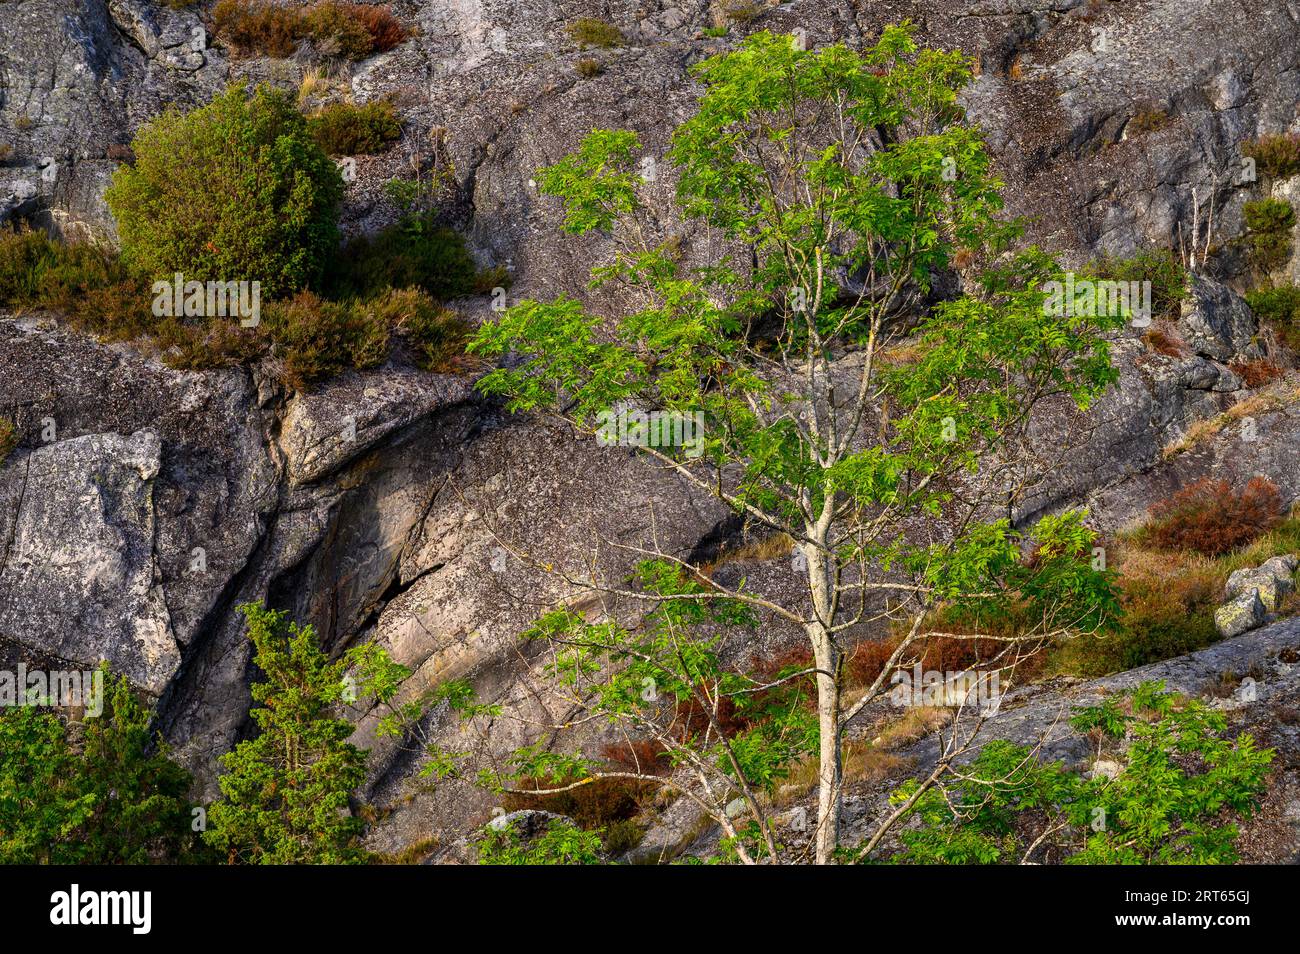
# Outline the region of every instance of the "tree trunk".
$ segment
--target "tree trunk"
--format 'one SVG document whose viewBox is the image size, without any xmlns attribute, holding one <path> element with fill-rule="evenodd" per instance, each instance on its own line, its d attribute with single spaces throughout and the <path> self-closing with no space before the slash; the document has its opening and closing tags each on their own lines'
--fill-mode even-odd
<svg viewBox="0 0 1300 954">
<path fill-rule="evenodd" d="M 804 550 L 807 559 L 810 591 L 817 612 L 806 628 L 818 672 L 816 678 L 818 701 L 819 741 L 819 787 L 816 835 L 816 864 L 830 864 L 838 844 L 841 803 L 842 772 L 839 727 L 840 705 L 838 679 L 839 652 L 828 630 L 832 608 L 831 589 L 833 585 L 830 569 L 823 554 L 812 546 Z"/>
<path fill-rule="evenodd" d="M 819 672 L 817 676 L 819 732 L 820 741 L 818 815 L 816 846 L 816 864 L 827 864 L 831 862 L 839 840 L 839 825 L 841 805 L 842 770 L 839 731 L 839 689 L 837 680 L 832 674 L 838 670 L 838 652 L 823 629 L 816 635 L 810 633 L 814 648 L 814 655 Z"/>
</svg>

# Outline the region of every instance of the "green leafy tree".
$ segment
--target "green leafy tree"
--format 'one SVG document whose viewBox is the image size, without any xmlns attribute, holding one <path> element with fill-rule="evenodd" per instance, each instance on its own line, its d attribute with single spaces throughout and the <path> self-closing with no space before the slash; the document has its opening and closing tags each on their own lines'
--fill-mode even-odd
<svg viewBox="0 0 1300 954">
<path fill-rule="evenodd" d="M 364 823 L 353 811 L 353 792 L 365 780 L 366 753 L 348 741 L 355 728 L 340 716 L 344 706 L 356 700 L 364 690 L 388 697 L 407 673 L 375 646 L 361 647 L 331 663 L 320 649 L 312 626 L 301 627 L 284 613 L 251 603 L 241 606 L 255 651 L 254 662 L 265 678 L 251 687 L 256 706 L 251 713 L 259 732 L 221 758 L 226 772 L 219 778 L 222 797 L 210 810 L 204 840 L 233 863 L 297 864 L 363 863 L 368 857 L 359 844 Z"/>
<path fill-rule="evenodd" d="M 118 225 L 125 260 L 144 277 L 170 281 L 177 271 L 188 281 L 261 281 L 263 296 L 279 297 L 314 282 L 338 245 L 337 215 L 343 187 L 341 173 L 314 140 L 307 122 L 286 94 L 261 84 L 250 93 L 234 84 L 206 106 L 185 114 L 170 108 L 139 131 L 133 143 L 134 162 L 118 167 L 105 197 Z"/>
<path fill-rule="evenodd" d="M 37 705 L 21 705 L 0 714 L 0 863 L 133 864 L 196 860 L 201 857 L 187 797 L 190 778 L 149 730 L 150 711 L 140 704 L 125 678 L 111 679 L 106 665 L 101 667 L 105 695 L 103 712 L 74 724 Z"/>
<path fill-rule="evenodd" d="M 931 633 L 940 608 L 955 603 L 987 620 L 1012 613 L 1032 621 L 1026 640 L 1097 630 L 1117 608 L 1109 574 L 1090 565 L 1093 537 L 1076 512 L 1053 516 L 1024 534 L 1007 519 L 1045 469 L 1027 435 L 1034 408 L 1051 399 L 1085 408 L 1114 378 L 1105 337 L 1125 316 L 1047 307 L 1043 287 L 1060 274 L 1052 259 L 1032 249 L 1004 256 L 1017 229 L 998 219 L 1001 204 L 984 143 L 956 102 L 971 70 L 961 54 L 919 48 L 906 25 L 885 29 L 877 43 L 858 52 L 839 44 L 806 51 L 793 38 L 762 33 L 694 68 L 703 89 L 696 114 L 675 130 L 669 152 L 681 222 L 648 209 L 642 195 L 646 164 L 638 137 L 630 131 L 597 130 L 537 178 L 542 192 L 562 200 L 566 232 L 608 234 L 614 259 L 593 269 L 593 284 L 617 291 L 627 313 L 595 316 L 573 298 L 522 302 L 482 327 L 472 348 L 484 356 L 520 355 L 480 380 L 513 411 L 551 413 L 590 435 L 613 407 L 702 417 L 704 437 L 695 448 L 644 446 L 638 452 L 722 500 L 756 532 L 789 535 L 806 569 L 806 588 L 798 598 L 779 598 L 720 581 L 669 553 L 650 552 L 701 589 L 688 597 L 586 576 L 569 581 L 654 605 L 684 599 L 738 601 L 802 629 L 813 655 L 819 766 L 816 859 L 831 862 L 839 845 L 843 727 L 850 718 L 889 688 L 890 676 Z M 854 699 L 841 699 L 841 668 L 847 644 L 887 623 L 906 634 L 878 679 Z M 967 294 L 936 302 L 939 278 L 965 268 Z"/>
<path fill-rule="evenodd" d="M 77 786 L 76 758 L 67 740 L 65 727 L 58 717 L 32 706 L 18 706 L 0 714 L 0 828 L 0 862 L 7 864 L 47 863 L 62 856 L 65 847 L 94 813 L 94 796 Z"/>
<path fill-rule="evenodd" d="M 816 750 L 817 725 L 808 702 L 807 668 L 793 665 L 766 677 L 750 674 L 724 663 L 721 631 L 728 627 L 756 628 L 758 619 L 752 608 L 739 600 L 702 600 L 707 590 L 665 561 L 646 561 L 637 567 L 637 580 L 645 590 L 663 598 L 638 628 L 627 628 L 613 622 L 591 623 L 567 608 L 545 615 L 524 636 L 551 653 L 545 669 L 565 701 L 614 726 L 625 740 L 648 740 L 662 758 L 642 762 L 632 746 L 633 764 L 621 768 L 555 751 L 545 741 L 515 751 L 505 768 L 482 776 L 490 788 L 516 795 L 539 791 L 555 795 L 605 779 L 619 779 L 661 788 L 690 800 L 721 827 L 737 860 L 750 864 L 763 855 L 778 857 L 779 849 L 769 818 L 770 797 L 795 763 Z M 738 798 L 755 821 L 752 830 L 734 822 L 727 806 Z"/>
<path fill-rule="evenodd" d="M 1255 811 L 1274 752 L 1259 748 L 1249 733 L 1226 739 L 1227 720 L 1224 714 L 1165 690 L 1162 682 L 1148 682 L 1123 695 L 1077 711 L 1071 722 L 1078 732 L 1096 731 L 1106 748 L 1100 753 L 1125 763 L 1114 777 L 1098 772 L 1088 779 L 1055 763 L 1041 764 L 1030 748 L 999 740 L 986 745 L 955 785 L 925 790 L 911 782 L 893 795 L 893 802 L 907 806 L 904 818 L 916 817 L 921 824 L 900 831 L 901 848 L 889 860 L 902 863 L 986 864 L 1023 862 L 1045 858 L 1076 864 L 1233 864 L 1238 858 L 1234 843 L 1240 831 L 1229 818 L 1247 816 Z"/>
</svg>

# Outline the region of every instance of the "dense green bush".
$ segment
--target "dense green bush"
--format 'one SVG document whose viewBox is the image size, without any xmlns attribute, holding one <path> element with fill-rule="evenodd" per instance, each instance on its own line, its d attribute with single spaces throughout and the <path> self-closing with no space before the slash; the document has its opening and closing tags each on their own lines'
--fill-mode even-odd
<svg viewBox="0 0 1300 954">
<path fill-rule="evenodd" d="M 348 103 L 334 103 L 326 106 L 309 118 L 308 125 L 315 140 L 326 153 L 332 156 L 348 156 L 379 153 L 401 136 L 401 124 L 391 103 L 384 101 L 377 101 L 358 106 Z"/>
<path fill-rule="evenodd" d="M 369 299 L 356 298 L 332 302 L 305 291 L 287 301 L 274 303 L 266 309 L 263 322 L 283 383 L 302 391 L 345 370 L 374 368 L 387 361 L 394 336 L 408 343 L 415 364 L 429 371 L 450 372 L 461 370 L 469 326 L 453 312 L 437 304 L 425 292 L 413 289 L 389 290 Z M 237 349 L 242 342 L 235 340 L 220 343 Z"/>
<path fill-rule="evenodd" d="M 1266 272 L 1282 266 L 1289 256 L 1291 247 L 1291 232 L 1295 224 L 1295 211 L 1289 203 L 1282 200 L 1268 198 L 1244 203 L 1243 209 L 1244 218 L 1247 229 L 1247 239 L 1251 247 L 1255 264 Z"/>
<path fill-rule="evenodd" d="M 465 369 L 469 324 L 418 287 L 392 288 L 381 275 L 356 293 L 331 301 L 307 290 L 287 299 L 262 302 L 262 324 L 247 328 L 230 319 L 197 320 L 152 316 L 149 286 L 131 276 L 112 250 L 90 245 L 63 245 L 41 232 L 0 233 L 0 309 L 46 308 L 59 312 L 74 326 L 108 340 L 142 340 L 154 347 L 171 367 L 190 370 L 240 367 L 272 357 L 271 368 L 287 386 L 303 391 L 345 370 L 374 368 L 389 358 L 391 338 L 405 341 L 404 355 L 422 369 L 451 374 Z M 446 296 L 505 281 L 497 271 L 478 273 L 458 234 L 443 229 L 429 244 L 440 243 L 432 254 L 401 259 L 392 274 L 404 277 L 419 274 Z M 429 260 L 436 268 L 422 272 Z"/>
<path fill-rule="evenodd" d="M 56 252 L 56 246 L 43 231 L 19 231 L 0 234 L 0 306 L 14 309 L 39 305 L 42 297 L 42 279 L 47 269 L 53 264 Z"/>
<path fill-rule="evenodd" d="M 1265 286 L 1247 293 L 1246 299 L 1252 310 L 1263 321 L 1267 321 L 1292 349 L 1300 349 L 1300 287 L 1293 285 Z"/>
<path fill-rule="evenodd" d="M 904 827 L 898 836 L 903 848 L 890 859 L 900 863 L 945 864 L 1055 862 L 1074 864 L 1229 864 L 1237 861 L 1235 818 L 1249 816 L 1256 808 L 1275 752 L 1259 748 L 1249 734 L 1226 739 L 1227 720 L 1223 713 L 1165 691 L 1163 683 L 1149 682 L 1099 705 L 1076 711 L 1070 725 L 1078 732 L 1093 733 L 1105 756 L 1124 764 L 1117 778 L 1098 773 L 1087 779 L 1066 769 L 1061 763 L 1041 764 L 1030 748 L 999 740 L 988 743 L 956 782 L 918 792 L 918 783 L 910 782 L 891 797 L 896 804 L 917 798 L 904 815 L 920 823 Z"/>
<path fill-rule="evenodd" d="M 1128 257 L 1104 256 L 1090 265 L 1087 273 L 1095 278 L 1121 282 L 1150 282 L 1152 317 L 1174 319 L 1179 316 L 1182 301 L 1188 290 L 1188 273 L 1174 253 L 1165 249 L 1144 249 Z"/>
<path fill-rule="evenodd" d="M 51 240 L 46 233 L 37 231 L 0 232 L 0 307 L 17 311 L 36 308 L 47 309 L 63 314 L 74 326 L 108 340 L 126 340 L 150 332 L 162 332 L 170 322 L 153 318 L 149 307 L 151 299 L 147 285 L 130 274 L 114 250 L 90 243 L 66 244 Z"/>
<path fill-rule="evenodd" d="M 1267 134 L 1242 145 L 1242 155 L 1254 158 L 1261 171 L 1275 178 L 1287 178 L 1300 172 L 1300 134 L 1293 133 Z"/>
<path fill-rule="evenodd" d="M 357 687 L 386 701 L 410 672 L 395 664 L 377 646 L 355 647 L 333 662 L 322 652 L 312 626 L 300 626 L 283 613 L 255 603 L 239 607 L 246 618 L 256 666 L 263 678 L 250 689 L 256 705 L 250 713 L 259 733 L 222 757 L 221 799 L 212 806 L 203 839 L 231 863 L 278 864 L 340 864 L 365 862 L 369 856 L 359 843 L 364 821 L 353 812 L 353 792 L 365 780 L 367 753 L 348 741 L 355 727 L 342 716 L 345 706 L 357 701 L 348 688 Z"/>
<path fill-rule="evenodd" d="M 498 828 L 488 826 L 476 846 L 479 864 L 486 865 L 590 865 L 603 863 L 600 855 L 601 839 L 597 832 L 584 831 L 571 823 L 559 818 L 551 820 L 543 833 L 531 840 L 523 838 L 511 821 Z"/>
<path fill-rule="evenodd" d="M 337 266 L 330 270 L 328 289 L 333 297 L 369 297 L 393 288 L 421 288 L 436 299 L 446 300 L 488 290 L 495 285 L 504 283 L 504 275 L 497 271 L 482 273 L 466 247 L 463 237 L 454 230 L 434 224 L 427 216 L 411 215 L 373 237 L 358 237 L 344 248 Z"/>
<path fill-rule="evenodd" d="M 153 280 L 181 272 L 187 281 L 261 281 L 263 298 L 288 295 L 314 281 L 338 244 L 337 216 L 343 183 L 338 169 L 311 137 L 307 124 L 286 94 L 261 85 L 250 95 L 234 85 L 208 105 L 186 114 L 169 109 L 142 129 L 133 143 L 136 163 L 118 167 L 106 197 L 118 225 L 125 262 L 138 273 Z"/>
<path fill-rule="evenodd" d="M 124 677 L 113 681 L 103 665 L 103 711 L 74 725 L 48 709 L 27 705 L 0 708 L 0 864 L 136 864 L 165 861 L 188 861 L 200 858 L 200 846 L 193 832 L 191 808 L 187 796 L 190 778 L 156 742 L 149 728 L 150 713 L 136 699 Z"/>
</svg>

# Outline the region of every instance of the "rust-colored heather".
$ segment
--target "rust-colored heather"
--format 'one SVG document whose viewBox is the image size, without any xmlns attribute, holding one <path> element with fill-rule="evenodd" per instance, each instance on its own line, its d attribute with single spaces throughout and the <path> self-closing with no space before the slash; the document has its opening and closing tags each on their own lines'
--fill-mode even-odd
<svg viewBox="0 0 1300 954">
<path fill-rule="evenodd" d="M 1179 358 L 1186 356 L 1187 351 L 1181 341 L 1171 334 L 1159 328 L 1152 328 L 1143 334 L 1142 339 L 1152 350 L 1165 356 Z"/>
<path fill-rule="evenodd" d="M 523 792 L 506 793 L 502 806 L 508 811 L 532 809 L 554 812 L 569 816 L 583 829 L 602 828 L 614 822 L 625 821 L 636 816 L 658 788 L 657 783 L 623 778 L 596 778 L 567 791 L 550 794 L 531 794 L 528 790 L 544 790 L 560 786 L 546 779 L 523 780 L 517 785 Z"/>
<path fill-rule="evenodd" d="M 668 769 L 668 750 L 658 741 L 647 739 L 634 739 L 610 744 L 603 747 L 602 756 L 619 770 L 634 772 L 641 774 L 659 774 Z"/>
<path fill-rule="evenodd" d="M 377 53 L 387 52 L 401 43 L 409 37 L 410 31 L 397 20 L 387 5 L 348 4 L 349 11 L 371 36 L 372 42 L 372 52 Z"/>
<path fill-rule="evenodd" d="M 263 55 L 284 58 L 293 54 L 303 34 L 303 18 L 300 10 L 249 0 L 220 0 L 213 10 L 212 17 L 215 31 L 240 56 Z"/>
<path fill-rule="evenodd" d="M 1240 493 L 1236 493 L 1226 481 L 1207 478 L 1190 485 L 1167 500 L 1158 503 L 1149 508 L 1150 522 L 1138 534 L 1139 542 L 1159 549 L 1172 550 L 1189 550 L 1212 556 L 1225 554 L 1249 543 L 1281 522 L 1281 501 L 1277 486 L 1265 478 L 1257 477 L 1252 479 Z"/>
<path fill-rule="evenodd" d="M 923 670 L 941 672 L 957 672 L 975 668 L 996 658 L 1008 645 L 1000 639 L 980 638 L 977 633 L 990 631 L 987 627 L 974 627 L 945 620 L 939 625 L 957 635 L 935 636 L 921 639 L 910 647 L 902 663 L 908 666 L 918 660 Z M 876 680 L 901 641 L 901 637 L 896 636 L 885 640 L 872 640 L 859 643 L 844 661 L 848 684 L 855 687 L 867 686 Z M 1028 658 L 1020 662 L 1021 668 L 1029 662 Z M 960 634 L 970 632 L 969 637 Z"/>
<path fill-rule="evenodd" d="M 1262 358 L 1254 360 L 1234 362 L 1229 367 L 1240 376 L 1248 388 L 1255 389 L 1264 386 L 1282 376 L 1284 370 L 1277 364 L 1267 359 Z"/>
</svg>

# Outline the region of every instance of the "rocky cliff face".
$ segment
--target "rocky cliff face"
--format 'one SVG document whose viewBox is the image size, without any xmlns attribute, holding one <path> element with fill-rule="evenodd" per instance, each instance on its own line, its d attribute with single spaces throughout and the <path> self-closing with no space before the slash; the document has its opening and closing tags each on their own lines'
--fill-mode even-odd
<svg viewBox="0 0 1300 954">
<path fill-rule="evenodd" d="M 599 538 L 633 547 L 650 539 L 683 556 L 713 551 L 738 528 L 717 505 L 626 452 L 596 448 L 559 429 L 508 417 L 475 395 L 472 379 L 391 368 L 343 377 L 310 395 L 287 394 L 254 371 L 175 372 L 123 345 L 107 346 L 64 331 L 44 315 L 0 321 L 0 410 L 17 420 L 25 438 L 0 471 L 0 653 L 85 663 L 104 658 L 159 700 L 160 727 L 210 793 L 216 757 L 247 731 L 249 655 L 234 606 L 264 598 L 314 624 L 330 650 L 376 640 L 413 671 L 404 699 L 461 675 L 518 715 L 546 705 L 514 637 L 564 585 L 528 564 L 530 553 L 579 573 Z M 884 23 L 914 19 L 928 42 L 977 55 L 981 72 L 965 98 L 997 154 L 1012 213 L 1030 216 L 1030 237 L 1072 260 L 1190 242 L 1194 210 L 1215 210 L 1216 237 L 1236 235 L 1252 184 L 1240 176 L 1243 139 L 1300 126 L 1300 4 L 1236 0 L 913 0 L 766 5 L 750 29 L 805 30 L 810 43 L 871 38 Z M 388 155 L 358 158 L 345 216 L 350 230 L 374 229 L 396 214 L 377 187 L 435 141 L 447 150 L 456 185 L 444 212 L 467 231 L 482 261 L 511 267 L 514 297 L 582 294 L 588 265 L 604 253 L 598 240 L 559 240 L 557 208 L 539 198 L 533 175 L 598 125 L 634 128 L 654 154 L 692 106 L 691 64 L 735 41 L 704 36 L 715 12 L 705 0 L 552 3 L 497 0 L 398 2 L 396 8 L 420 33 L 391 52 L 338 70 L 357 101 L 393 96 L 405 118 L 404 140 Z M 150 0 L 0 0 L 0 140 L 13 148 L 0 167 L 0 218 L 34 216 L 70 236 L 113 237 L 101 194 L 134 129 L 168 105 L 198 106 L 231 80 L 250 78 L 296 88 L 309 63 L 231 58 L 207 36 L 202 6 L 176 11 Z M 1087 419 L 1088 443 L 1037 490 L 1021 517 L 1084 501 L 1102 528 L 1120 527 L 1179 484 L 1206 474 L 1271 476 L 1291 501 L 1300 496 L 1294 383 L 1252 396 L 1229 364 L 1268 348 L 1228 268 L 1199 280 L 1177 326 L 1190 351 L 1177 357 L 1150 352 L 1134 335 L 1117 346 L 1122 379 Z M 373 794 L 393 807 L 375 839 L 385 849 L 481 821 L 485 803 L 474 787 L 452 782 L 432 795 L 411 784 L 409 759 L 387 747 L 374 760 Z M 604 73 L 584 81 L 564 25 L 583 15 L 601 16 L 624 29 L 629 45 L 602 53 Z M 503 721 L 471 744 L 443 709 L 432 710 L 425 725 L 434 735 L 502 752 L 521 741 Z M 1198 421 L 1212 420 L 1247 399 L 1256 402 L 1177 454 L 1165 453 Z M 596 568 L 614 578 L 633 562 L 631 550 L 603 546 Z M 1041 423 L 1044 440 L 1085 422 L 1065 415 Z M 365 719 L 356 738 L 376 746 Z M 672 184 L 658 188 L 666 214 Z M 620 615 L 626 606 L 582 606 Z"/>
</svg>

